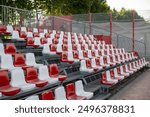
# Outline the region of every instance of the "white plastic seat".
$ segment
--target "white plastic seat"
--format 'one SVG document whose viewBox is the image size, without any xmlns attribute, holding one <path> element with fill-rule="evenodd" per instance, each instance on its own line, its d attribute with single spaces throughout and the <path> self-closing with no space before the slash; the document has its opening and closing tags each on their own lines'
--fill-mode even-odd
<svg viewBox="0 0 150 117">
<path fill-rule="evenodd" d="M 27 31 L 26 27 L 21 27 L 21 31 L 25 32 L 26 34 L 27 32 Z"/>
<path fill-rule="evenodd" d="M 18 31 L 13 31 L 12 34 L 12 39 L 19 40 L 25 40 L 22 38 L 20 38 L 19 33 Z"/>
<path fill-rule="evenodd" d="M 135 72 L 130 70 L 129 69 L 127 64 L 126 63 L 125 68 L 127 73 L 133 74 Z"/>
<path fill-rule="evenodd" d="M 13 29 L 12 25 L 7 25 L 7 30 L 5 31 L 12 34 L 13 30 Z"/>
<path fill-rule="evenodd" d="M 103 66 L 110 67 L 110 65 L 109 64 L 105 64 L 104 61 L 104 59 L 102 55 L 100 58 L 100 64 Z"/>
<path fill-rule="evenodd" d="M 108 64 L 112 65 L 116 65 L 116 63 L 112 62 L 111 63 L 110 56 L 108 54 L 107 59 Z"/>
<path fill-rule="evenodd" d="M 65 90 L 63 86 L 61 86 L 57 87 L 54 91 L 55 96 L 55 100 L 67 100 L 66 95 L 66 94 Z"/>
<path fill-rule="evenodd" d="M 33 33 L 31 32 L 27 32 L 27 37 L 29 37 L 33 38 Z"/>
<path fill-rule="evenodd" d="M 26 53 L 25 57 L 26 55 L 26 65 L 33 66 L 37 68 L 40 68 L 38 67 L 43 66 L 43 64 L 37 64 L 36 61 L 35 57 L 33 53 Z"/>
<path fill-rule="evenodd" d="M 95 58 L 92 58 L 91 61 L 92 68 L 96 68 L 100 70 L 103 68 L 101 66 L 97 66 L 96 63 Z"/>
<path fill-rule="evenodd" d="M 116 84 L 118 81 L 117 79 L 112 79 L 110 73 L 110 71 L 108 69 L 106 72 L 106 78 L 108 82 L 111 82 Z"/>
<path fill-rule="evenodd" d="M 59 53 L 62 53 L 62 44 L 57 44 L 57 49 L 55 50 Z"/>
<path fill-rule="evenodd" d="M 37 46 L 43 47 L 43 43 L 42 45 L 41 42 L 40 38 L 36 37 L 34 39 L 34 45 L 39 45 Z"/>
<path fill-rule="evenodd" d="M 49 44 L 44 44 L 43 47 L 42 53 L 45 54 L 52 55 L 56 55 L 56 52 L 51 52 L 50 49 Z M 57 49 L 56 48 L 56 50 L 57 50 Z"/>
<path fill-rule="evenodd" d="M 13 62 L 13 60 L 12 55 L 7 55 L 9 54 L 5 55 L 2 55 L 1 58 L 1 68 L 4 69 L 5 69 L 11 70 L 16 69 L 21 67 L 14 67 Z"/>
<path fill-rule="evenodd" d="M 135 72 L 139 69 L 133 68 L 133 67 L 131 63 L 127 64 L 129 65 L 130 70 Z"/>
<path fill-rule="evenodd" d="M 73 52 L 67 52 L 68 56 L 67 56 L 69 61 L 79 62 L 79 59 L 75 59 L 73 56 Z"/>
<path fill-rule="evenodd" d="M 83 72 L 89 72 L 90 73 L 94 71 L 92 68 L 87 68 L 86 65 L 86 60 L 81 60 L 80 71 Z"/>
<path fill-rule="evenodd" d="M 58 82 L 58 79 L 56 78 L 52 78 L 49 76 L 48 67 L 44 65 L 44 66 L 39 67 L 39 77 L 37 77 L 41 80 L 45 80 L 49 82 L 49 84 L 54 84 Z"/>
<path fill-rule="evenodd" d="M 38 29 L 37 28 L 33 28 L 33 32 L 38 32 Z"/>
<path fill-rule="evenodd" d="M 88 58 L 93 58 L 91 51 L 92 50 L 88 50 Z"/>
<path fill-rule="evenodd" d="M 114 74 L 115 78 L 124 79 L 125 77 L 121 75 L 118 74 L 117 68 L 114 68 Z"/>
<path fill-rule="evenodd" d="M 0 55 L 1 55 L 5 54 L 4 47 L 3 43 L 0 43 Z"/>
<path fill-rule="evenodd" d="M 11 85 L 11 86 L 16 87 L 22 88 L 20 89 L 23 91 L 29 91 L 35 88 L 35 84 L 28 84 L 25 80 L 25 78 L 24 73 L 22 69 L 15 69 L 11 71 L 11 83 L 10 81 Z"/>
<path fill-rule="evenodd" d="M 83 96 L 87 98 L 85 99 L 91 99 L 93 96 L 94 95 L 93 92 L 88 92 L 84 91 L 84 89 L 83 84 L 81 80 L 77 81 L 75 83 L 75 88 L 76 94 L 79 96 Z"/>
<path fill-rule="evenodd" d="M 129 73 L 125 73 L 123 69 L 123 66 L 120 66 L 120 73 L 124 76 L 129 76 L 131 74 Z"/>
<path fill-rule="evenodd" d="M 30 96 L 25 99 L 26 100 L 39 100 L 39 96 L 37 95 L 32 95 L 34 96 Z"/>
</svg>

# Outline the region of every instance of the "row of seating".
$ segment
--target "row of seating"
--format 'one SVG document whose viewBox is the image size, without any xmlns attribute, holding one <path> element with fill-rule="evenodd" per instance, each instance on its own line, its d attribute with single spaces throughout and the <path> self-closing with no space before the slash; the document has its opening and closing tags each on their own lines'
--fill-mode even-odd
<svg viewBox="0 0 150 117">
<path fill-rule="evenodd" d="M 26 100 L 80 100 L 91 99 L 93 97 L 93 93 L 91 92 L 86 92 L 84 89 L 84 88 L 83 84 L 81 80 L 79 80 L 74 83 L 70 83 L 65 86 L 65 89 L 64 86 L 60 86 L 55 89 L 54 88 L 54 92 L 51 90 L 45 91 L 39 95 L 33 95 L 29 97 L 26 98 Z"/>
<path fill-rule="evenodd" d="M 123 65 L 119 67 L 113 68 L 115 69 L 108 70 L 104 72 L 102 72 L 101 81 L 102 84 L 111 86 L 117 84 L 117 83 L 125 78 L 129 77 L 131 75 L 141 69 L 149 64 L 149 62 L 147 62 L 146 63 L 145 58 L 144 58 L 137 60 L 133 62 L 131 62 L 127 64 Z"/>
<path fill-rule="evenodd" d="M 48 85 L 54 84 L 66 80 L 67 76 L 65 75 L 60 75 L 59 72 L 58 68 L 56 64 L 51 64 L 49 67 L 45 66 L 44 65 L 39 67 L 39 69 L 37 69 L 34 67 L 27 67 L 26 69 L 16 68 L 10 71 L 10 78 L 9 75 L 9 71 L 6 69 L 0 69 L 0 92 L 5 96 L 13 96 L 19 93 L 20 93 L 33 90 L 35 87 L 40 88 L 45 86 Z"/>
</svg>

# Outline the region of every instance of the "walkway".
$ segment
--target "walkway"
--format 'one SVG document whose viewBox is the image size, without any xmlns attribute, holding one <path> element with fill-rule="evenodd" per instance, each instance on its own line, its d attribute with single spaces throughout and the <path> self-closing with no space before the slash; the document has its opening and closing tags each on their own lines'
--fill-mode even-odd
<svg viewBox="0 0 150 117">
<path fill-rule="evenodd" d="M 118 92 L 118 93 L 111 97 L 110 100 L 150 100 L 150 69 L 148 70 L 142 74 L 129 84 Z"/>
</svg>

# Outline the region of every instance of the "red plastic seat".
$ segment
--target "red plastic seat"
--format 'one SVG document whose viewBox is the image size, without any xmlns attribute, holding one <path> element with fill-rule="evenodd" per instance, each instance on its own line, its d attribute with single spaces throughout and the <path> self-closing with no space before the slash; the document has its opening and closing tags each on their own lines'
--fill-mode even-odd
<svg viewBox="0 0 150 117">
<path fill-rule="evenodd" d="M 40 40 L 41 44 L 47 44 L 47 39 L 45 38 L 41 38 Z"/>
<path fill-rule="evenodd" d="M 33 32 L 33 29 L 29 27 L 27 27 L 27 31 L 29 32 Z"/>
<path fill-rule="evenodd" d="M 41 96 L 41 100 L 54 100 L 54 95 L 52 91 L 46 91 L 42 93 Z"/>
<path fill-rule="evenodd" d="M 67 44 L 63 44 L 62 47 L 63 52 L 64 51 L 68 51 L 68 47 Z"/>
<path fill-rule="evenodd" d="M 65 62 L 72 63 L 75 61 L 68 60 L 68 52 L 65 52 L 65 51 L 61 53 L 61 62 Z"/>
<path fill-rule="evenodd" d="M 6 31 L 6 26 L 2 25 L 0 25 L 0 34 L 4 34 Z"/>
<path fill-rule="evenodd" d="M 48 81 L 44 80 L 39 80 L 38 77 L 37 69 L 33 67 L 30 67 L 26 69 L 26 82 L 28 83 L 35 84 L 37 88 L 38 87 L 43 87 L 48 84 Z"/>
<path fill-rule="evenodd" d="M 52 40 L 53 44 L 58 44 L 59 40 L 56 38 L 55 38 Z"/>
<path fill-rule="evenodd" d="M 3 95 L 8 96 L 13 96 L 19 93 L 21 89 L 17 87 L 12 87 L 10 84 L 9 80 L 8 71 L 6 70 L 0 70 L 0 91 Z"/>
<path fill-rule="evenodd" d="M 33 32 L 33 37 L 39 37 L 39 33 L 37 32 Z"/>
<path fill-rule="evenodd" d="M 8 54 L 16 54 L 16 48 L 14 44 L 12 43 L 7 43 L 5 46 L 5 53 Z"/>
<path fill-rule="evenodd" d="M 85 100 L 86 98 L 87 97 L 81 96 L 76 95 L 75 88 L 74 84 L 72 83 L 68 84 L 66 86 L 66 96 L 68 100 Z"/>
<path fill-rule="evenodd" d="M 50 38 L 50 34 L 49 33 L 45 33 L 45 38 Z"/>
<path fill-rule="evenodd" d="M 49 65 L 49 76 L 53 78 L 58 78 L 60 80 L 58 81 L 63 81 L 67 79 L 67 76 L 65 75 L 59 75 L 59 72 L 57 64 L 53 64 Z"/>
<path fill-rule="evenodd" d="M 26 33 L 23 31 L 21 31 L 20 34 L 20 38 L 22 38 L 26 39 L 27 37 Z"/>
<path fill-rule="evenodd" d="M 39 33 L 43 33 L 44 31 L 44 29 L 43 28 L 39 28 L 38 31 Z"/>
</svg>

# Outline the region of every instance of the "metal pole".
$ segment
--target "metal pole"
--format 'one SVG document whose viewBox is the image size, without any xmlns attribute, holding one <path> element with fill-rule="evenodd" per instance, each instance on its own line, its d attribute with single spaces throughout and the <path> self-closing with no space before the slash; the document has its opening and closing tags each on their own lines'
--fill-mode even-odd
<svg viewBox="0 0 150 117">
<path fill-rule="evenodd" d="M 91 13 L 89 13 L 89 34 L 91 34 L 91 20 L 92 16 L 91 18 Z"/>
<path fill-rule="evenodd" d="M 110 18 L 110 33 L 111 43 L 112 41 L 112 14 L 111 12 L 109 16 Z"/>
<path fill-rule="evenodd" d="M 134 42 L 135 34 L 134 36 L 135 33 L 134 28 L 135 30 L 135 25 L 134 16 L 135 14 L 133 10 L 132 15 L 132 51 L 134 51 Z"/>
</svg>

